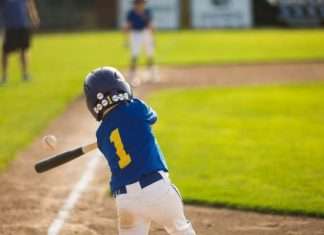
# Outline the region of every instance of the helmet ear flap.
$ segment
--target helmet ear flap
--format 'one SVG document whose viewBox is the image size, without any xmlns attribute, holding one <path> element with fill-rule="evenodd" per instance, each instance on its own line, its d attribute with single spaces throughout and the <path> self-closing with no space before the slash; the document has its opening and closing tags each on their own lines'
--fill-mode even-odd
<svg viewBox="0 0 324 235">
<path fill-rule="evenodd" d="M 132 99 L 132 95 L 127 92 L 125 92 L 121 90 L 117 91 L 114 91 L 110 93 L 103 95 L 105 94 L 99 93 L 97 95 L 97 99 L 96 103 L 93 108 L 93 112 L 97 115 L 95 115 L 97 120 L 99 119 L 99 120 L 103 119 L 104 115 L 106 111 L 112 108 L 118 104 L 124 102 L 129 101 Z"/>
<path fill-rule="evenodd" d="M 84 92 L 86 97 L 88 109 L 98 122 L 103 119 L 105 111 L 109 109 L 119 103 L 133 99 L 132 89 L 123 76 L 117 69 L 110 67 L 102 67 L 91 72 L 86 78 L 84 84 Z"/>
<path fill-rule="evenodd" d="M 103 113 L 99 113 L 96 117 L 96 119 L 98 122 L 102 120 L 103 118 Z"/>
</svg>

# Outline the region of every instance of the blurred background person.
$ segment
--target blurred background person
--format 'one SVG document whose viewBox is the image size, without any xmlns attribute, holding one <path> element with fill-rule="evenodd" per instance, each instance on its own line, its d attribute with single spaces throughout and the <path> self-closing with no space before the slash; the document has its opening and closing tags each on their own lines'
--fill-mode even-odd
<svg viewBox="0 0 324 235">
<path fill-rule="evenodd" d="M 3 43 L 2 54 L 2 77 L 0 83 L 3 84 L 7 81 L 8 77 L 8 58 L 10 53 L 17 51 L 20 53 L 20 57 L 22 72 L 22 78 L 25 82 L 31 79 L 28 69 L 28 50 L 30 46 L 31 40 L 31 28 L 36 28 L 40 25 L 40 21 L 34 0 L 1 0 L 2 13 L 4 17 L 4 21 L 5 31 Z"/>
<path fill-rule="evenodd" d="M 151 12 L 146 6 L 146 0 L 134 0 L 132 9 L 128 11 L 126 24 L 124 30 L 126 34 L 128 41 L 130 45 L 131 53 L 131 60 L 128 78 L 133 86 L 138 86 L 142 82 L 137 74 L 137 70 L 138 58 L 142 48 L 144 46 L 146 51 L 147 59 L 147 66 L 148 68 L 146 76 L 146 80 L 157 81 L 158 79 L 158 75 L 156 69 L 154 65 L 154 35 L 153 17 Z"/>
</svg>

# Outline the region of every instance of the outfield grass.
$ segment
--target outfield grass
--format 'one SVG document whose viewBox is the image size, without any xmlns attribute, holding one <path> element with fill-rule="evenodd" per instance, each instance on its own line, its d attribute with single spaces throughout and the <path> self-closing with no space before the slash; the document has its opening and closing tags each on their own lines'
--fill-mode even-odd
<svg viewBox="0 0 324 235">
<path fill-rule="evenodd" d="M 16 58 L 11 58 L 10 79 L 9 84 L 5 87 L 0 87 L 0 168 L 4 168 L 17 152 L 33 140 L 48 123 L 52 119 L 64 110 L 68 103 L 81 94 L 83 77 L 89 70 L 102 65 L 111 65 L 119 67 L 126 67 L 128 60 L 127 50 L 123 46 L 123 36 L 119 33 L 90 32 L 82 33 L 37 35 L 34 41 L 32 67 L 33 81 L 28 84 L 24 84 L 19 81 L 20 76 Z M 259 62 L 276 61 L 295 61 L 324 59 L 324 32 L 320 30 L 296 30 L 292 31 L 276 30 L 246 31 L 230 30 L 228 31 L 199 31 L 167 32 L 158 34 L 157 40 L 158 50 L 158 61 L 163 64 L 176 65 Z"/>
<path fill-rule="evenodd" d="M 156 40 L 157 52 L 157 60 L 159 64 L 174 65 L 186 65 L 209 64 L 244 63 L 289 61 L 324 60 L 324 30 L 318 30 L 228 30 L 226 31 L 191 31 L 169 32 L 159 33 Z M 101 32 L 97 33 L 77 33 L 65 34 L 43 35 L 39 36 L 35 44 L 35 52 L 40 58 L 47 59 L 55 63 L 70 62 L 69 68 L 77 68 L 81 67 L 85 69 L 90 68 L 99 64 L 111 64 L 118 67 L 126 67 L 129 61 L 128 51 L 125 47 L 125 37 L 119 33 L 114 32 L 110 33 Z M 54 61 L 62 52 L 61 61 Z M 145 62 L 142 58 L 141 62 Z M 78 61 L 78 65 L 74 64 Z"/>
<path fill-rule="evenodd" d="M 324 216 L 324 147 L 324 82 L 315 84 L 282 86 L 230 88 L 211 88 L 196 90 L 178 90 L 162 91 L 151 96 L 149 101 L 159 114 L 159 122 L 155 129 L 161 145 L 167 157 L 172 177 L 181 189 L 186 202 L 201 202 L 213 205 L 221 205 L 258 210 L 317 215 Z"/>
</svg>

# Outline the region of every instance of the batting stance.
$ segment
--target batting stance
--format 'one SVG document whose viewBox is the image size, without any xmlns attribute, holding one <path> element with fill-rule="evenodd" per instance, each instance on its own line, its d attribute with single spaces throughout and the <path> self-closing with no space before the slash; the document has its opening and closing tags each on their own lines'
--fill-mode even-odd
<svg viewBox="0 0 324 235">
<path fill-rule="evenodd" d="M 129 39 L 131 50 L 131 61 L 129 75 L 129 79 L 134 86 L 139 85 L 141 81 L 136 75 L 138 57 L 140 53 L 143 46 L 144 46 L 148 59 L 147 63 L 148 69 L 148 79 L 153 81 L 157 81 L 158 77 L 156 69 L 154 66 L 154 42 L 153 38 L 154 28 L 152 21 L 152 14 L 150 10 L 146 8 L 146 0 L 134 0 L 133 4 L 133 8 L 127 13 L 127 20 L 124 31 Z"/>
<path fill-rule="evenodd" d="M 111 179 L 110 184 L 113 195 L 116 201 L 119 223 L 119 235 L 143 235 L 148 234 L 151 220 L 163 226 L 170 235 L 196 235 L 191 224 L 184 216 L 182 200 L 177 189 L 171 182 L 168 176 L 168 169 L 163 154 L 153 133 L 151 126 L 157 122 L 157 114 L 140 99 L 133 97 L 132 90 L 120 72 L 109 66 L 92 71 L 87 77 L 84 84 L 84 90 L 88 108 L 97 121 L 102 121 L 97 131 L 97 142 L 99 148 L 107 160 L 111 171 Z"/>
</svg>

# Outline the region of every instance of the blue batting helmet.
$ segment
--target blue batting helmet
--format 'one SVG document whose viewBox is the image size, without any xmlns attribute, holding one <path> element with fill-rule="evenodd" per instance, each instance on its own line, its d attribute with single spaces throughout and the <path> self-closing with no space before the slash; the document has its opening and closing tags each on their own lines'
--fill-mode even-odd
<svg viewBox="0 0 324 235">
<path fill-rule="evenodd" d="M 97 121 L 102 121 L 103 117 L 106 110 L 119 103 L 131 100 L 133 97 L 132 90 L 130 86 L 125 79 L 121 72 L 114 68 L 110 67 L 102 67 L 97 69 L 96 69 L 88 74 L 84 82 L 84 92 L 88 109 Z"/>
</svg>

